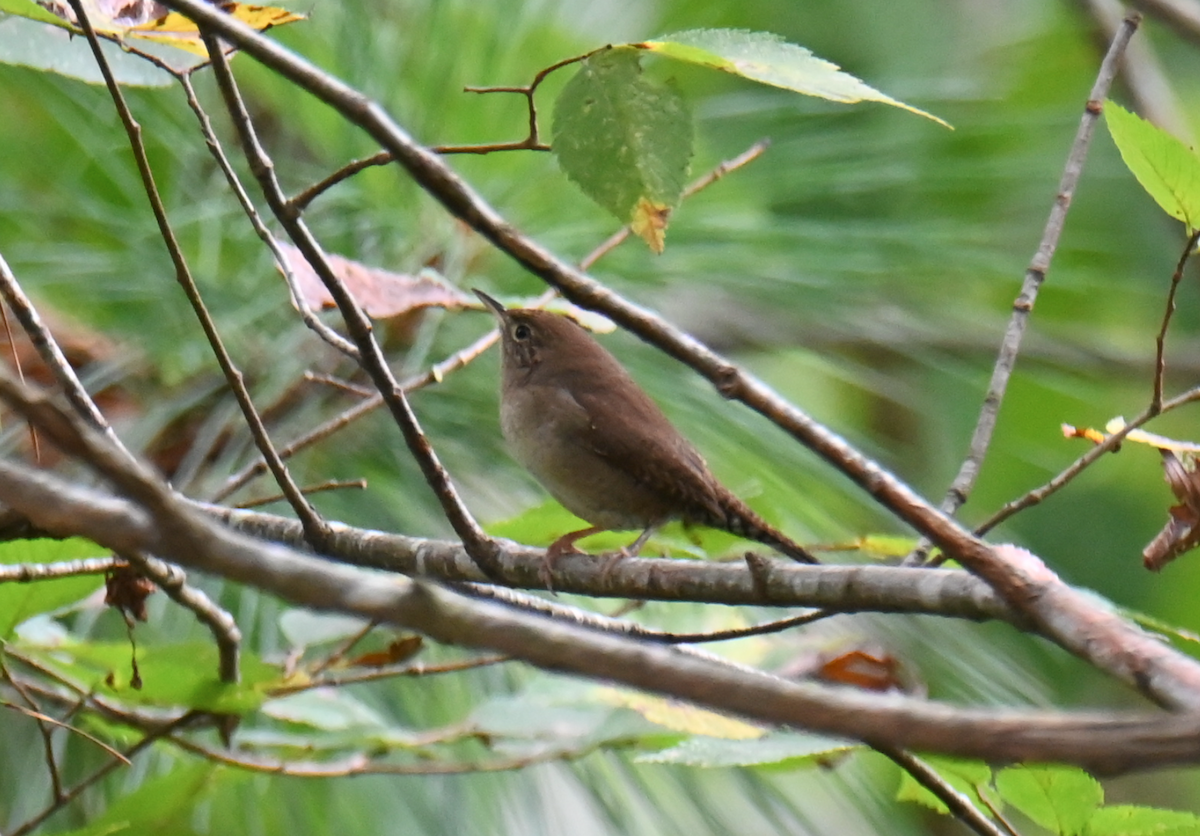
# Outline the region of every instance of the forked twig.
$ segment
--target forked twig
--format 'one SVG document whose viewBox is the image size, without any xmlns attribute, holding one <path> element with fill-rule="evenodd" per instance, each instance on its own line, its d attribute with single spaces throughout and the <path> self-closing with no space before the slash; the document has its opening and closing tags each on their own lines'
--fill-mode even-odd
<svg viewBox="0 0 1200 836">
<path fill-rule="evenodd" d="M 1065 224 L 1065 220 L 1078 184 L 1103 103 L 1120 66 L 1121 58 L 1141 19 L 1138 13 L 1129 13 L 1116 33 L 1102 62 L 1082 114 L 1039 245 L 1025 273 L 1021 289 L 1012 306 L 1012 310 L 978 419 L 969 444 L 968 453 L 940 505 L 941 512 L 952 516 L 970 497 L 987 453 L 1008 385 L 1019 355 L 1023 336 L 1042 284 L 1046 277 Z M 925 537 L 904 563 L 911 565 L 923 563 L 932 543 Z"/>
</svg>

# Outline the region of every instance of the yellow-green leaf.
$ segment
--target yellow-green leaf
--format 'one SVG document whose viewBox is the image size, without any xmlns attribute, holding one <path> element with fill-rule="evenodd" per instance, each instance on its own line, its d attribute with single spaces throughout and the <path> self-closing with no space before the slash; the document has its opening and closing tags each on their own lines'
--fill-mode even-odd
<svg viewBox="0 0 1200 836">
<path fill-rule="evenodd" d="M 1200 229 L 1200 157 L 1174 136 L 1133 114 L 1110 100 L 1105 103 L 1106 123 L 1125 163 L 1141 185 L 1168 214 L 1185 223 L 1190 230 Z"/>
<path fill-rule="evenodd" d="M 806 48 L 790 43 L 771 33 L 732 29 L 702 29 L 674 33 L 636 45 L 674 59 L 708 67 L 781 88 L 842 103 L 873 101 L 895 106 L 950 127 L 944 120 L 895 99 L 871 87 L 856 77 L 840 70 L 837 65 L 816 56 Z"/>
</svg>

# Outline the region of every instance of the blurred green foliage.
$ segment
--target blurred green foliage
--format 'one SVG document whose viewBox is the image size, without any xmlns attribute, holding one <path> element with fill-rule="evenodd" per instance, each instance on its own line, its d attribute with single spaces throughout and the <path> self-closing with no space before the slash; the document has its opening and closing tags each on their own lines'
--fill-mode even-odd
<svg viewBox="0 0 1200 836">
<path fill-rule="evenodd" d="M 463 85 L 523 85 L 543 66 L 598 46 L 703 26 L 773 31 L 837 63 L 877 88 L 950 121 L 954 132 L 882 104 L 845 108 L 664 61 L 646 65 L 679 86 L 699 118 L 694 176 L 769 137 L 766 156 L 688 201 L 673 217 L 662 257 L 631 241 L 596 265 L 594 275 L 731 356 L 932 498 L 940 498 L 964 454 L 1014 296 L 1038 240 L 1102 50 L 1076 4 L 1021 1 L 1003 5 L 879 0 L 655 0 L 635 4 L 509 0 L 320 0 L 306 22 L 276 30 L 277 39 L 379 101 L 422 143 L 516 141 L 526 129 L 521 96 L 463 94 Z M 31 296 L 65 329 L 103 335 L 114 347 L 86 372 L 90 381 L 118 386 L 129 408 L 114 417 L 132 446 L 159 450 L 181 437 L 189 442 L 172 475 L 177 486 L 203 498 L 248 460 L 252 449 L 175 279 L 106 90 L 0 64 L 0 249 Z M 925 812 L 893 801 L 897 771 L 877 757 L 853 757 L 829 771 L 711 770 L 644 764 L 608 751 L 508 774 L 313 781 L 259 775 L 220 782 L 201 769 L 176 772 L 181 786 L 204 782 L 207 795 L 188 817 L 195 832 L 369 833 L 397 826 L 411 833 L 926 833 Z M 1101 129 L 1030 329 L 977 491 L 961 516 L 972 522 L 1055 474 L 1086 448 L 1060 436 L 1060 423 L 1101 427 L 1110 416 L 1140 412 L 1150 397 L 1154 340 L 1182 233 L 1137 186 Z M 297 382 L 305 369 L 350 372 L 297 321 L 283 286 L 205 149 L 179 89 L 128 90 L 170 215 L 211 311 L 262 407 L 278 406 L 270 428 L 285 440 L 353 402 L 346 395 Z M 1154 451 L 1129 444 L 1046 503 L 1014 518 L 995 536 L 1029 546 L 1072 582 L 1197 632 L 1200 568 L 1186 557 L 1156 578 L 1140 568 L 1140 551 L 1165 521 L 1169 498 Z M 704 452 L 721 478 L 800 541 L 835 542 L 866 534 L 907 534 L 846 481 L 744 408 L 727 403 L 683 368 L 627 336 L 603 338 Z M 777 662 L 851 638 L 879 640 L 928 682 L 932 696 L 985 704 L 1101 702 L 1127 699 L 1062 653 L 995 625 L 951 625 L 932 619 L 877 617 L 835 621 L 754 653 Z M 394 168 L 370 169 L 321 197 L 306 216 L 327 250 L 401 272 L 434 262 L 455 283 L 513 294 L 539 292 L 539 282 L 480 242 Z M 495 414 L 495 353 L 413 397 L 414 406 L 472 509 L 486 522 L 505 520 L 541 503 L 545 496 L 503 451 Z M 369 490 L 318 495 L 321 512 L 353 524 L 430 536 L 450 533 L 392 424 L 375 414 L 295 460 L 301 482 L 367 477 Z M 580 259 L 614 229 L 611 219 L 570 185 L 547 153 L 454 157 L 451 164 L 519 228 L 567 258 Z M 233 65 L 286 188 L 299 190 L 375 147 L 326 108 L 242 56 Z M 420 729 L 458 722 L 480 704 L 545 677 L 510 667 L 354 689 L 354 695 L 398 726 Z M 0 830 L 43 806 L 49 780 L 27 761 L 37 736 L 31 722 L 0 717 Z M 435 314 L 387 339 L 395 369 L 419 372 L 491 327 L 482 314 Z M 204 587 L 234 613 L 253 651 L 271 659 L 284 652 L 278 601 L 211 580 Z M 1186 282 L 1168 344 L 1168 393 L 1197 384 L 1197 288 Z M 1153 20 L 1137 35 L 1160 50 L 1184 112 L 1197 112 L 1197 54 Z M 81 826 L 146 776 L 180 765 L 183 756 L 163 750 L 151 768 L 101 784 L 53 825 Z M 205 638 L 190 616 L 155 600 L 140 643 Z M 723 613 L 652 604 L 638 616 L 648 623 L 696 630 L 721 623 Z M 73 616 L 72 630 L 100 639 L 124 635 L 118 617 L 91 608 Z M 1156 788 L 1156 802 L 1185 807 L 1195 776 L 1185 771 Z M 236 148 L 208 76 L 196 82 L 233 157 Z M 1155 432 L 1196 438 L 1190 411 L 1156 422 Z M 71 740 L 71 774 L 83 775 L 104 756 Z M 550 102 L 570 74 L 554 74 L 539 95 L 546 129 Z M 24 429 L 5 422 L 5 444 L 22 444 Z M 272 492 L 262 483 L 234 499 Z"/>
</svg>

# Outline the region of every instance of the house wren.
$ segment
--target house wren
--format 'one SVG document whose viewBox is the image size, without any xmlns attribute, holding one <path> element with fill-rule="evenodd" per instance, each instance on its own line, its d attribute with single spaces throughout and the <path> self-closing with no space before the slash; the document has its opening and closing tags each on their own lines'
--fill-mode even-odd
<svg viewBox="0 0 1200 836">
<path fill-rule="evenodd" d="M 806 550 L 769 525 L 713 476 L 702 458 L 618 361 L 576 322 L 551 312 L 528 309 L 506 309 L 485 293 L 474 291 L 499 321 L 502 345 L 501 427 L 515 457 L 567 509 L 592 526 L 561 536 L 546 550 L 547 572 L 562 554 L 580 552 L 574 541 L 605 530 L 642 530 L 640 536 L 618 555 L 635 556 L 656 527 L 671 520 L 717 528 L 770 546 L 800 562 L 818 563 Z"/>
</svg>

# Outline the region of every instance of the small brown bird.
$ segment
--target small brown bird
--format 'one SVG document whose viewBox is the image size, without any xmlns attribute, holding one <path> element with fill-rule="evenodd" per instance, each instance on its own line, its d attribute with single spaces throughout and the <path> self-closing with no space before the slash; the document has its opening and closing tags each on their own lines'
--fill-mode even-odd
<svg viewBox="0 0 1200 836">
<path fill-rule="evenodd" d="M 561 555 L 579 552 L 574 541 L 605 530 L 642 530 L 640 536 L 618 556 L 635 556 L 656 527 L 673 519 L 720 529 L 767 545 L 802 563 L 818 563 L 809 552 L 769 525 L 712 475 L 703 459 L 617 360 L 573 320 L 550 312 L 528 309 L 507 309 L 479 290 L 474 291 L 499 321 L 502 343 L 501 427 L 515 457 L 566 508 L 592 526 L 561 536 L 546 550 L 547 573 Z"/>
</svg>

